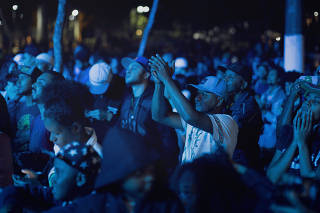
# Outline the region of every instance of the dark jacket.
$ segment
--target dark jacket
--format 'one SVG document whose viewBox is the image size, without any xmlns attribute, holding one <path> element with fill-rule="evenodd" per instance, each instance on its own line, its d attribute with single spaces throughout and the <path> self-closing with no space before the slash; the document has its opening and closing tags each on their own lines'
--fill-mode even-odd
<svg viewBox="0 0 320 213">
<path fill-rule="evenodd" d="M 159 152 L 164 155 L 163 159 L 168 159 L 169 164 L 174 165 L 177 163 L 179 152 L 176 133 L 173 129 L 154 121 L 152 118 L 151 107 L 154 88 L 151 82 L 140 98 L 134 102 L 133 99 L 133 95 L 131 91 L 127 93 L 122 104 L 119 121 L 118 125 L 135 133 L 148 138 L 148 141 L 158 148 Z M 133 120 L 130 111 L 133 111 Z"/>
<path fill-rule="evenodd" d="M 7 104 L 5 100 L 1 94 L 0 96 L 0 131 L 4 132 L 5 133 L 9 136 L 13 136 L 11 134 L 12 132 L 10 130 L 10 118 L 9 116 Z"/>
<path fill-rule="evenodd" d="M 0 133 L 0 179 L 0 188 L 3 187 L 7 186 L 11 184 L 12 184 L 12 176 L 11 178 L 13 171 L 13 161 L 12 157 L 11 148 L 10 138 L 5 133 L 1 132 Z"/>
<path fill-rule="evenodd" d="M 53 199 L 52 193 L 50 188 L 39 186 L 26 185 L 25 187 L 21 187 L 9 186 L 3 189 L 3 191 L 0 195 L 0 207 L 9 206 L 13 207 L 13 212 L 22 212 L 23 209 L 25 213 L 26 212 L 41 211 L 49 209 L 57 205 L 57 204 Z"/>
<path fill-rule="evenodd" d="M 260 135 L 263 129 L 263 125 L 261 113 L 260 109 L 254 98 L 253 94 L 248 91 L 242 93 L 238 99 L 229 107 L 229 112 L 237 123 L 239 128 L 238 141 L 235 151 L 233 155 L 233 159 L 235 162 L 243 164 L 252 168 L 261 169 L 261 164 L 259 159 L 259 155 L 260 151 L 258 143 Z"/>
<path fill-rule="evenodd" d="M 66 212 L 101 213 L 103 212 L 108 213 L 127 213 L 124 203 L 119 195 L 111 193 L 92 193 L 92 194 L 83 198 L 79 199 L 64 207 L 56 207 L 44 212 L 49 213 L 62 213 Z M 137 204 L 134 212 L 137 213 L 180 213 L 184 212 L 183 208 L 176 196 L 172 193 L 168 192 L 165 194 L 159 194 L 155 192 L 149 194 L 151 196 Z"/>
</svg>

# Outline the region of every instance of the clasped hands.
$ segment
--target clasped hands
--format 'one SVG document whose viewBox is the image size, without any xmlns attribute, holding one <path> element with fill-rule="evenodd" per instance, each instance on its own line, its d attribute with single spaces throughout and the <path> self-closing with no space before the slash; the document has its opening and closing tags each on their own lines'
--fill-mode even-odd
<svg viewBox="0 0 320 213">
<path fill-rule="evenodd" d="M 149 60 L 149 65 L 151 69 L 151 73 L 154 79 L 155 83 L 164 83 L 170 79 L 174 72 L 174 61 L 171 62 L 170 65 L 166 62 L 165 62 L 163 58 L 161 58 L 157 53 L 156 56 L 152 56 Z"/>
</svg>

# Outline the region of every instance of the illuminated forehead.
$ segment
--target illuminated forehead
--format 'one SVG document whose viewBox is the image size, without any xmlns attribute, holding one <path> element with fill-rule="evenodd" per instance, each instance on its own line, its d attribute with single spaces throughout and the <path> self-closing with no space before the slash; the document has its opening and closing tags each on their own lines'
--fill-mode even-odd
<svg viewBox="0 0 320 213">
<path fill-rule="evenodd" d="M 128 69 L 136 68 L 139 69 L 144 70 L 144 67 L 140 64 L 136 62 L 132 62 L 129 66 Z"/>
</svg>

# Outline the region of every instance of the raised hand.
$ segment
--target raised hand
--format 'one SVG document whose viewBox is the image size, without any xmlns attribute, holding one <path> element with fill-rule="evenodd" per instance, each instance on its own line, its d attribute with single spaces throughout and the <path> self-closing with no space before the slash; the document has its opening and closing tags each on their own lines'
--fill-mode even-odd
<svg viewBox="0 0 320 213">
<path fill-rule="evenodd" d="M 157 54 L 155 55 L 157 56 L 152 56 L 150 60 L 149 59 L 149 64 L 151 68 L 153 75 L 157 77 L 157 79 L 161 81 L 162 82 L 164 82 L 170 79 L 172 74 L 172 70 L 166 62 Z"/>
<path fill-rule="evenodd" d="M 290 96 L 294 98 L 295 99 L 300 95 L 298 94 L 302 94 L 303 90 L 302 86 L 305 82 L 302 80 L 299 79 L 295 81 L 294 84 L 293 83 L 290 89 Z"/>
<path fill-rule="evenodd" d="M 108 114 L 107 111 L 102 110 L 98 109 L 90 111 L 89 110 L 86 114 L 87 119 L 88 118 L 92 118 L 100 121 L 105 120 L 108 118 Z"/>
<path fill-rule="evenodd" d="M 161 81 L 160 81 L 156 72 L 156 68 L 155 67 L 150 65 L 151 69 L 152 80 L 156 83 L 161 83 Z"/>
<path fill-rule="evenodd" d="M 312 127 L 312 113 L 310 109 L 309 109 L 306 111 L 304 111 L 300 109 L 297 113 L 295 117 L 293 122 L 294 128 L 294 140 L 299 143 L 303 143 L 306 142 L 307 138 L 309 135 L 311 131 Z"/>
</svg>

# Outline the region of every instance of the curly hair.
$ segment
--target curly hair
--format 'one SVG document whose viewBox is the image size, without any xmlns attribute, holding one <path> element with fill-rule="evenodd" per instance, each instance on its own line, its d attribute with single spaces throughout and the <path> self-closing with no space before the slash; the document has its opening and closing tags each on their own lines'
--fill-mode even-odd
<svg viewBox="0 0 320 213">
<path fill-rule="evenodd" d="M 42 94 L 39 99 L 38 103 L 43 104 L 44 108 L 44 116 L 52 119 L 56 121 L 60 124 L 64 126 L 70 126 L 73 122 L 77 122 L 83 125 L 85 125 L 87 121 L 85 117 L 85 111 L 92 107 L 94 99 L 88 88 L 80 83 L 69 80 L 63 80 L 59 81 L 55 81 L 44 88 Z"/>
</svg>

